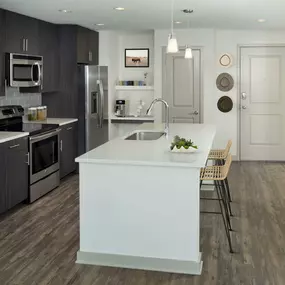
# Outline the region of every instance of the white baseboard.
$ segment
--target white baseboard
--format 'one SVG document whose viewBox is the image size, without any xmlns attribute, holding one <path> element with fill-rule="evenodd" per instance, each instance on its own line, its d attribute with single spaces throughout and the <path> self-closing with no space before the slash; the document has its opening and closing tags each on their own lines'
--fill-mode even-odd
<svg viewBox="0 0 285 285">
<path fill-rule="evenodd" d="M 201 252 L 199 257 L 199 261 L 186 261 L 165 259 L 131 256 L 98 253 L 77 251 L 77 259 L 76 263 L 80 264 L 84 264 L 101 266 L 118 267 L 123 268 L 136 269 L 165 272 L 186 274 L 193 275 L 201 275 L 203 263 L 201 260 Z"/>
</svg>

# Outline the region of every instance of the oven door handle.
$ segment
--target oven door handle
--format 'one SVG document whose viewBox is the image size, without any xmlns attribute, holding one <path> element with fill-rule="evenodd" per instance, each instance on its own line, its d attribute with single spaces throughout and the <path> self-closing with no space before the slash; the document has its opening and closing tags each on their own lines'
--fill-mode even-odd
<svg viewBox="0 0 285 285">
<path fill-rule="evenodd" d="M 38 141 L 49 138 L 60 133 L 60 131 L 62 130 L 58 129 L 52 132 L 47 133 L 47 134 L 35 136 L 30 137 L 30 140 L 32 143 Z"/>
</svg>

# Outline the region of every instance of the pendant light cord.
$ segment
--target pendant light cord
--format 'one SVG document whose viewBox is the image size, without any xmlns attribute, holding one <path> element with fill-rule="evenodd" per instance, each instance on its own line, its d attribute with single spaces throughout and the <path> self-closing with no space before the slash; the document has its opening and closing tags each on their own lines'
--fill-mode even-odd
<svg viewBox="0 0 285 285">
<path fill-rule="evenodd" d="M 171 15 L 171 32 L 173 36 L 174 28 L 174 4 L 175 0 L 172 0 Z"/>
</svg>

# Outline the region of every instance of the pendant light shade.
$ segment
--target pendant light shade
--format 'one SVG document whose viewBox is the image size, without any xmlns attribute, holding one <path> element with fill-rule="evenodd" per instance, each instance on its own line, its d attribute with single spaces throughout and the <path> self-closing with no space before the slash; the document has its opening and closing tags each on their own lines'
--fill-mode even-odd
<svg viewBox="0 0 285 285">
<path fill-rule="evenodd" d="M 176 53 L 180 50 L 179 49 L 176 37 L 174 34 L 173 29 L 174 31 L 174 4 L 175 0 L 172 0 L 171 15 L 171 32 L 168 38 L 167 53 Z"/>
<path fill-rule="evenodd" d="M 179 49 L 178 47 L 178 43 L 176 38 L 174 34 L 170 34 L 168 38 L 167 54 L 168 53 L 177 53 Z"/>
<path fill-rule="evenodd" d="M 185 53 L 185 59 L 192 59 L 193 57 L 192 53 L 192 49 L 190 47 L 186 46 Z"/>
</svg>

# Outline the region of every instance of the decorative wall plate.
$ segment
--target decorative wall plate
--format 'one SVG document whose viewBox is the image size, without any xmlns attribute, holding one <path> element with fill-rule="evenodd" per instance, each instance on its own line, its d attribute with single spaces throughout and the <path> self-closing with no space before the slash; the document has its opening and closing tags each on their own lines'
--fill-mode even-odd
<svg viewBox="0 0 285 285">
<path fill-rule="evenodd" d="M 232 66 L 233 60 L 232 56 L 229 54 L 226 53 L 222 55 L 219 60 L 220 65 L 224 67 L 228 67 Z"/>
<path fill-rule="evenodd" d="M 233 102 L 231 98 L 227 96 L 225 96 L 221 97 L 218 101 L 217 106 L 220 111 L 224 113 L 230 112 L 233 108 Z"/>
<path fill-rule="evenodd" d="M 227 73 L 221 73 L 217 78 L 216 83 L 217 87 L 220 91 L 227 92 L 231 90 L 234 86 L 234 81 L 231 75 Z"/>
</svg>

